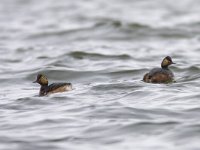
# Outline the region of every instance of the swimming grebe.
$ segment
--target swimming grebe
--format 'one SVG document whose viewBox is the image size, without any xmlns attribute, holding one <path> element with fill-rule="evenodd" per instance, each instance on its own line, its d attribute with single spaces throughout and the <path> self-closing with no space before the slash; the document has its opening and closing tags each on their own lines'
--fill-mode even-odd
<svg viewBox="0 0 200 150">
<path fill-rule="evenodd" d="M 72 90 L 72 84 L 70 83 L 55 83 L 48 85 L 48 80 L 46 76 L 42 74 L 38 74 L 37 77 L 37 79 L 32 83 L 37 83 L 41 85 L 40 92 L 39 91 L 39 96 L 44 96 L 48 94 L 56 93 L 61 92 L 68 91 Z"/>
<path fill-rule="evenodd" d="M 149 83 L 166 83 L 173 82 L 174 80 L 174 75 L 170 69 L 168 67 L 169 65 L 174 64 L 175 64 L 172 60 L 170 56 L 168 56 L 164 58 L 161 64 L 161 68 L 155 68 L 151 70 L 150 71 L 150 72 L 145 74 L 143 78 L 143 81 Z"/>
</svg>

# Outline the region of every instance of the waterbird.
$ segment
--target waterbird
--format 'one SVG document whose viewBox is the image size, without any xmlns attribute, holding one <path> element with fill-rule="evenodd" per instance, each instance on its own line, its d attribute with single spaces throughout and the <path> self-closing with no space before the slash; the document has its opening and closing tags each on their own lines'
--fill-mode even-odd
<svg viewBox="0 0 200 150">
<path fill-rule="evenodd" d="M 169 83 L 174 81 L 174 76 L 173 72 L 167 67 L 173 64 L 176 64 L 171 60 L 173 59 L 169 56 L 166 56 L 161 63 L 161 68 L 152 68 L 154 69 L 150 70 L 150 72 L 145 74 L 143 78 L 143 81 L 149 83 Z"/>
<path fill-rule="evenodd" d="M 42 74 L 38 74 L 36 80 L 32 83 L 37 83 L 41 85 L 40 91 L 39 92 L 39 96 L 44 96 L 49 94 L 62 92 L 67 91 L 73 90 L 72 89 L 72 84 L 70 83 L 53 83 L 49 85 L 48 84 L 48 80 L 46 76 Z"/>
</svg>

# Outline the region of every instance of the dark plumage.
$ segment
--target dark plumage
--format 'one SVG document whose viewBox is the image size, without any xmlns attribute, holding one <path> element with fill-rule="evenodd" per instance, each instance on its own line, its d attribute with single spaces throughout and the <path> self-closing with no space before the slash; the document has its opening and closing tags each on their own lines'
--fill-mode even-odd
<svg viewBox="0 0 200 150">
<path fill-rule="evenodd" d="M 70 83 L 55 83 L 48 85 L 48 79 L 46 78 L 47 77 L 41 74 L 38 74 L 37 77 L 36 81 L 33 82 L 35 83 L 39 83 L 41 86 L 39 94 L 39 96 L 44 96 L 48 94 L 56 93 L 61 92 L 68 91 L 72 90 L 72 84 Z"/>
<path fill-rule="evenodd" d="M 174 64 L 175 64 L 172 60 L 170 56 L 168 56 L 164 58 L 161 64 L 161 68 L 155 68 L 151 70 L 150 71 L 150 72 L 145 74 L 143 78 L 144 83 L 145 82 L 152 83 L 168 83 L 174 81 L 174 75 L 170 69 L 168 67 L 169 65 Z"/>
</svg>

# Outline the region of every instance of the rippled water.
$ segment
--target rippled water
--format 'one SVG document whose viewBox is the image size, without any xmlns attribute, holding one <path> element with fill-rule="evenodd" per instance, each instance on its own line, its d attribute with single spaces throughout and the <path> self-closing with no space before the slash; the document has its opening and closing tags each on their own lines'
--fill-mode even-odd
<svg viewBox="0 0 200 150">
<path fill-rule="evenodd" d="M 196 150 L 200 149 L 199 141 L 200 137 L 200 95 L 199 91 L 200 83 L 200 64 L 199 60 L 200 42 L 200 0 L 183 0 L 179 2 L 172 0 L 91 0 L 78 0 L 74 1 L 56 0 L 1 0 L 0 9 L 0 79 L 1 83 L 0 98 L 0 149 L 5 150 L 17 149 L 22 150 L 50 149 L 92 150 L 96 149 L 101 150 L 134 150 L 171 150 L 175 149 L 186 150 Z M 148 84 L 141 81 L 144 74 L 153 67 L 160 66 L 160 62 L 166 55 L 170 55 L 177 64 L 171 67 L 176 77 L 176 83 L 170 84 Z M 72 82 L 74 90 L 69 92 L 59 93 L 44 97 L 38 97 L 39 86 L 32 83 L 38 73 L 45 73 L 51 82 Z"/>
</svg>

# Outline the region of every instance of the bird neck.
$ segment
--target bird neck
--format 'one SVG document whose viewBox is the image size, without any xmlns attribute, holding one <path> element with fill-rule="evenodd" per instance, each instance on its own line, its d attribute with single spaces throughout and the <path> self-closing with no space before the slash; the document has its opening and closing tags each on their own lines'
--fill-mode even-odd
<svg viewBox="0 0 200 150">
<path fill-rule="evenodd" d="M 161 65 L 162 69 L 168 69 L 168 65 L 164 66 L 165 65 Z"/>
</svg>

